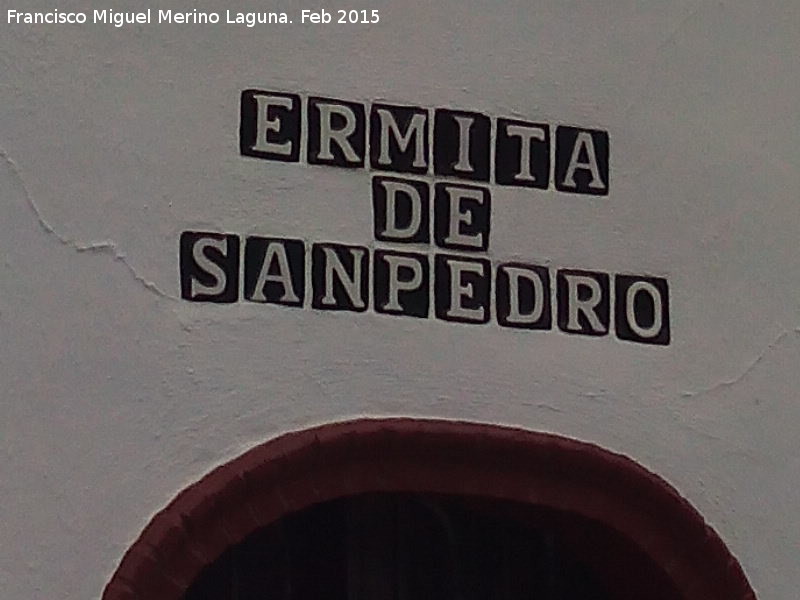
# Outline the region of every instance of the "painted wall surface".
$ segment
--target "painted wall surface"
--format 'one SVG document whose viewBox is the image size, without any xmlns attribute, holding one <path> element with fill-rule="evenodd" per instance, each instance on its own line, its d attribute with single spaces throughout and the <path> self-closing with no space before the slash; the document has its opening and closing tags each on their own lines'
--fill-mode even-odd
<svg viewBox="0 0 800 600">
<path fill-rule="evenodd" d="M 0 24 L 0 379 L 0 595 L 8 600 L 98 598 L 123 554 L 152 516 L 185 486 L 254 445 L 289 430 L 366 415 L 413 415 L 507 424 L 574 437 L 626 454 L 668 480 L 707 518 L 740 561 L 761 600 L 795 598 L 800 584 L 800 435 L 800 282 L 798 193 L 800 6 L 796 1 L 660 2 L 376 2 L 381 21 L 373 25 L 301 24 L 296 3 L 275 0 L 266 7 L 242 1 L 234 10 L 286 10 L 293 25 L 21 25 Z M 263 161 L 239 155 L 239 93 L 247 88 L 478 111 L 497 116 L 605 129 L 611 137 L 611 189 L 605 198 L 493 186 L 491 259 L 667 277 L 670 282 L 672 341 L 668 347 L 631 344 L 610 336 L 597 338 L 379 315 L 325 312 L 240 302 L 226 306 L 180 300 L 177 245 L 182 231 L 194 229 L 374 246 L 368 172 Z M 28 1 L 17 10 L 90 10 L 103 7 L 65 0 L 57 6 Z M 227 7 L 203 1 L 196 8 L 224 12 Z"/>
</svg>

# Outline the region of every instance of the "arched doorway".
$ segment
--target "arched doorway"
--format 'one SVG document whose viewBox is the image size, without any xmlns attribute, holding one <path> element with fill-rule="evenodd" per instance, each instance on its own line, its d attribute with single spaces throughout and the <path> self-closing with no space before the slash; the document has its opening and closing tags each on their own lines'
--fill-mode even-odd
<svg viewBox="0 0 800 600">
<path fill-rule="evenodd" d="M 756 598 L 736 560 L 696 511 L 665 482 L 627 458 L 581 442 L 555 436 L 481 424 L 407 419 L 382 419 L 333 424 L 286 435 L 258 447 L 218 469 L 182 493 L 151 522 L 123 560 L 104 593 L 103 600 L 205 600 L 246 599 L 267 595 L 284 600 L 309 600 L 314 597 L 349 600 L 403 600 L 421 597 L 512 600 L 532 591 L 549 600 L 743 600 Z"/>
</svg>

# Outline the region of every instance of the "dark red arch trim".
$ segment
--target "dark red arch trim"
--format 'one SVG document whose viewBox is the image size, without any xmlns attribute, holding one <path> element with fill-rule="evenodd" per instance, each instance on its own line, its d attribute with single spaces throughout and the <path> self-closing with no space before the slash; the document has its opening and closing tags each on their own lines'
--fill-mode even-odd
<svg viewBox="0 0 800 600">
<path fill-rule="evenodd" d="M 755 595 L 740 566 L 711 527 L 669 484 L 631 460 L 593 445 L 553 435 L 490 425 L 448 421 L 399 418 L 336 423 L 285 435 L 254 448 L 181 492 L 165 509 L 156 515 L 126 554 L 103 593 L 103 600 L 180 600 L 185 590 L 207 564 L 258 528 L 315 503 L 364 492 L 417 492 L 467 495 L 529 503 L 571 512 L 596 520 L 622 533 L 661 566 L 686 600 L 755 600 Z"/>
</svg>

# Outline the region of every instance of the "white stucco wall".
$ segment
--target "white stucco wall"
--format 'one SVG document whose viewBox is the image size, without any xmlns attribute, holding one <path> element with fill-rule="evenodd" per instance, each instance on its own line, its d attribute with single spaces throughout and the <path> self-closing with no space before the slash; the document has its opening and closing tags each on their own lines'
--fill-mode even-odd
<svg viewBox="0 0 800 600">
<path fill-rule="evenodd" d="M 501 423 L 576 437 L 628 455 L 668 480 L 710 521 L 733 552 L 762 600 L 793 599 L 799 586 L 800 372 L 800 262 L 797 251 L 800 218 L 798 2 L 560 2 L 377 2 L 382 21 L 375 26 L 301 25 L 293 3 L 277 0 L 267 7 L 234 6 L 288 11 L 296 23 L 261 27 L 150 25 L 125 27 L 0 25 L 0 378 L 0 595 L 10 600 L 98 598 L 121 557 L 151 517 L 184 487 L 224 461 L 281 432 L 362 415 L 418 415 Z M 333 313 L 250 304 L 193 304 L 179 299 L 178 237 L 187 228 L 373 245 L 368 172 L 253 160 L 238 151 L 239 92 L 250 87 L 347 99 L 462 108 L 502 116 L 607 129 L 613 146 L 611 194 L 601 198 L 493 186 L 491 259 L 664 276 L 670 281 L 672 345 L 656 347 L 598 338 L 362 314 Z M 64 0 L 56 8 L 88 11 L 104 7 Z M 49 10 L 55 6 L 27 1 L 17 10 Z M 228 8 L 205 1 L 208 11 Z"/>
</svg>

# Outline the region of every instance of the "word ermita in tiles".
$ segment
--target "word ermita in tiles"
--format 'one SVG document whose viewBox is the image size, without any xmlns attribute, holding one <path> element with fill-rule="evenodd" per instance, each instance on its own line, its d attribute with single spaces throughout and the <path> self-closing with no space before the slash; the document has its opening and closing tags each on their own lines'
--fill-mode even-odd
<svg viewBox="0 0 800 600">
<path fill-rule="evenodd" d="M 246 90 L 242 95 L 241 154 L 298 163 L 302 125 L 305 121 L 310 133 L 303 143 L 310 163 L 363 167 L 368 156 L 374 170 L 383 169 L 392 174 L 373 174 L 369 191 L 373 216 L 373 237 L 378 247 L 335 242 L 313 242 L 276 236 L 241 236 L 220 232 L 186 231 L 180 237 L 180 278 L 182 298 L 195 302 L 230 303 L 240 301 L 322 310 L 364 312 L 474 324 L 494 322 L 503 327 L 528 330 L 560 330 L 569 334 L 604 336 L 613 330 L 621 340 L 658 345 L 670 344 L 669 287 L 665 278 L 579 269 L 551 269 L 535 262 L 491 262 L 485 255 L 490 245 L 492 190 L 477 183 L 488 177 L 488 146 L 479 150 L 472 127 L 491 129 L 488 117 L 462 111 L 447 111 L 441 122 L 438 110 L 434 111 L 432 163 L 428 149 L 428 110 L 372 105 L 368 145 L 365 132 L 366 107 L 337 100 L 308 99 L 309 114 L 303 120 L 297 95 Z M 559 127 L 556 133 L 556 190 L 564 183 L 572 192 L 597 194 L 601 183 L 608 190 L 608 135 L 603 132 Z M 547 125 L 498 119 L 495 156 L 502 152 L 516 168 L 494 168 L 498 184 L 548 186 L 550 133 Z M 437 135 L 449 140 L 437 150 Z M 432 164 L 434 181 L 421 180 L 418 175 L 431 175 Z"/>
<path fill-rule="evenodd" d="M 305 159 L 308 163 L 350 168 L 360 168 L 414 174 L 425 174 L 506 185 L 548 189 L 551 181 L 551 154 L 554 160 L 553 176 L 556 191 L 607 196 L 609 189 L 609 137 L 606 131 L 565 126 L 556 127 L 554 145 L 551 140 L 551 127 L 544 123 L 490 117 L 481 113 L 460 110 L 423 108 L 375 103 L 368 107 L 360 103 L 311 96 L 304 103 L 298 95 L 247 89 L 241 96 L 240 150 L 243 155 L 287 162 L 300 162 L 301 146 L 306 145 Z M 495 128 L 494 145 L 490 142 Z"/>
</svg>

